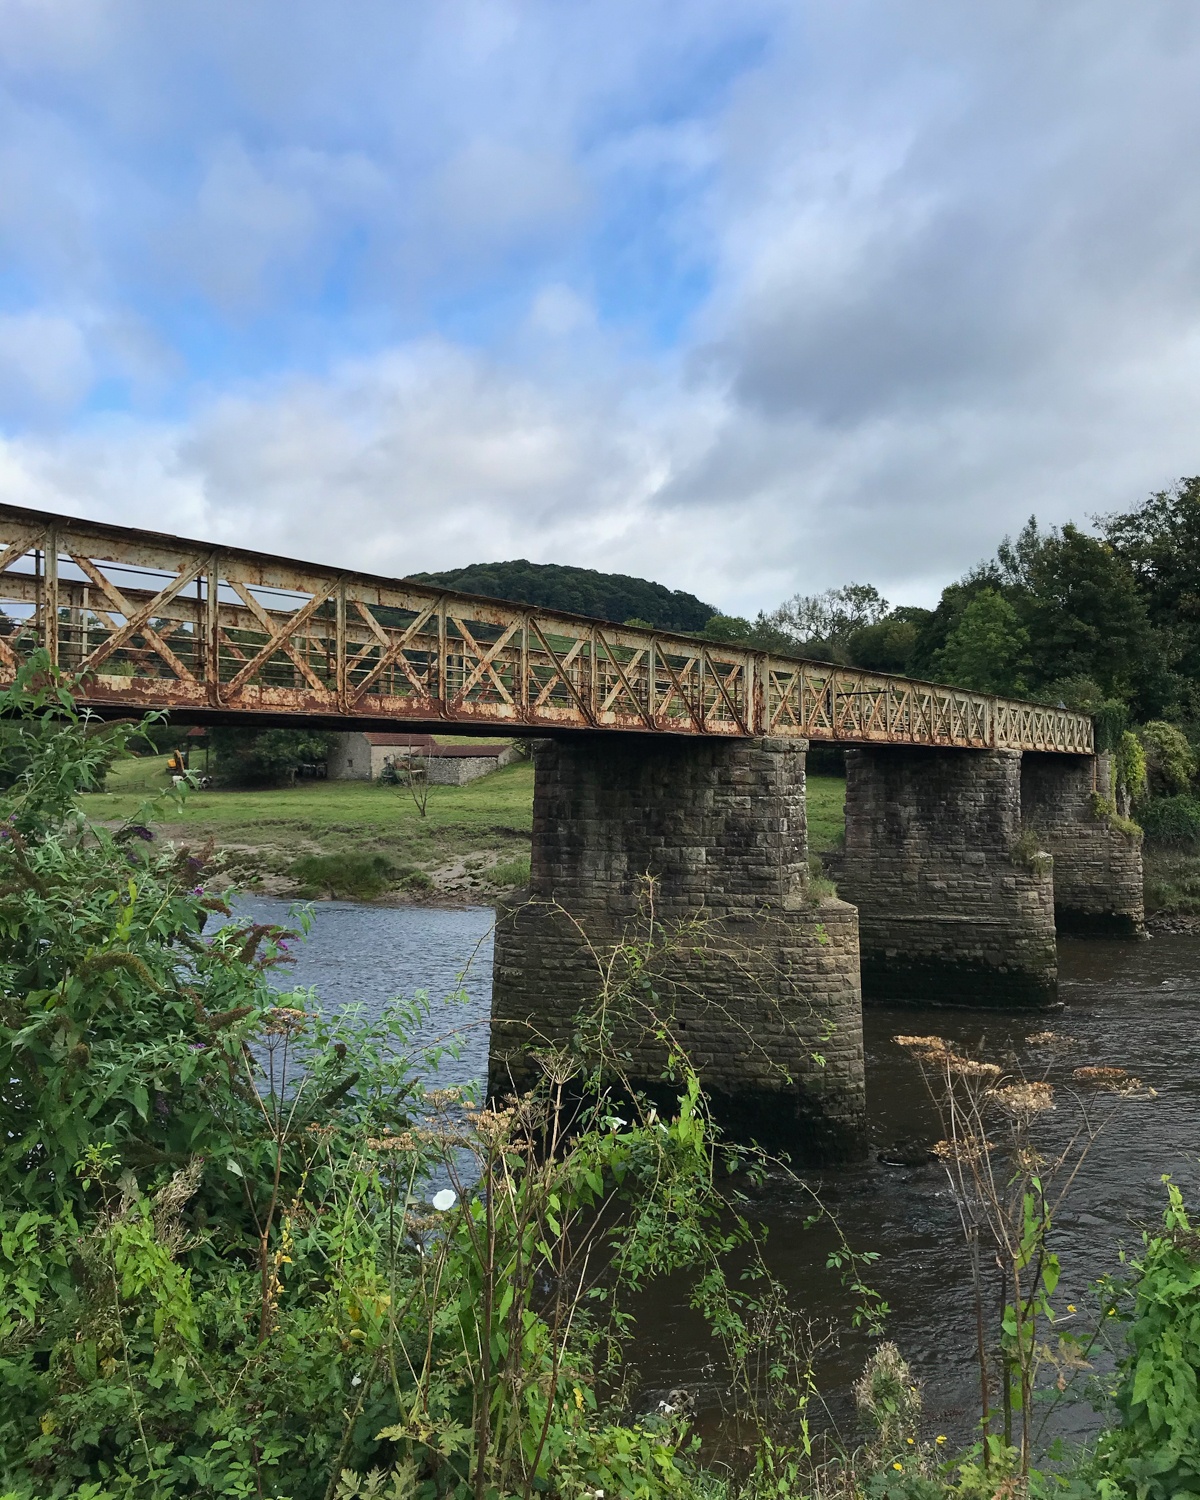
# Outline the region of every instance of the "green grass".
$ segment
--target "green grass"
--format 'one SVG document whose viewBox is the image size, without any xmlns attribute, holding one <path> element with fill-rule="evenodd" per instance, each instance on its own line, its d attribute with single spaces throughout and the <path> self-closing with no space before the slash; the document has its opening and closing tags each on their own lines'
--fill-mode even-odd
<svg viewBox="0 0 1200 1500">
<path fill-rule="evenodd" d="M 528 882 L 534 772 L 530 761 L 520 761 L 462 787 L 430 786 L 426 817 L 422 819 L 408 789 L 374 783 L 312 780 L 277 789 L 189 791 L 181 804 L 166 797 L 152 816 L 174 838 L 249 851 L 235 862 L 244 874 L 257 869 L 294 877 L 312 892 L 369 895 L 393 884 L 416 890 L 429 869 L 478 852 L 500 857 L 485 873 L 490 884 L 518 886 Z M 166 755 L 119 761 L 110 772 L 106 791 L 80 797 L 89 817 L 118 821 L 134 816 L 147 797 L 167 791 Z M 845 782 L 837 776 L 812 776 L 807 791 L 810 848 L 817 851 L 834 845 L 843 832 Z"/>
<path fill-rule="evenodd" d="M 490 883 L 500 887 L 514 887 L 527 885 L 530 878 L 530 859 L 526 857 L 513 859 L 496 864 L 484 872 Z"/>
<path fill-rule="evenodd" d="M 473 851 L 492 850 L 514 857 L 527 855 L 532 823 L 533 766 L 528 762 L 518 762 L 462 787 L 431 785 L 424 819 L 407 789 L 373 783 L 312 780 L 277 789 L 189 791 L 181 807 L 168 797 L 158 806 L 153 817 L 175 837 L 284 852 L 287 866 L 307 853 L 386 855 L 399 867 L 421 868 Z M 85 794 L 80 800 L 91 818 L 118 820 L 134 816 L 147 796 L 167 789 L 166 756 L 122 761 L 111 769 L 105 793 Z"/>
<path fill-rule="evenodd" d="M 806 795 L 809 849 L 818 852 L 832 847 L 843 838 L 845 826 L 845 778 L 840 776 L 814 775 L 807 778 Z"/>
</svg>

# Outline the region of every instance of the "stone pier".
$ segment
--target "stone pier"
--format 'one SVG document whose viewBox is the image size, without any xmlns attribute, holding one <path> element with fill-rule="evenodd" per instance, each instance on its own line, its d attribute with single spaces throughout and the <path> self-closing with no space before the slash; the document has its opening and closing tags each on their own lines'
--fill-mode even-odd
<svg viewBox="0 0 1200 1500">
<path fill-rule="evenodd" d="M 1025 827 L 1036 833 L 1039 843 L 1053 855 L 1054 911 L 1059 933 L 1135 938 L 1145 935 L 1141 833 L 1116 821 L 1111 782 L 1111 761 L 1107 755 L 1077 756 L 1026 753 L 1023 757 L 1021 779 L 1022 816 Z"/>
<path fill-rule="evenodd" d="M 805 742 L 774 739 L 732 740 L 576 735 L 535 746 L 536 782 L 530 888 L 512 897 L 497 921 L 489 1088 L 497 1095 L 528 1084 L 538 1071 L 531 1050 L 580 1043 L 595 1023 L 605 964 L 623 941 L 652 942 L 648 975 L 657 1001 L 643 984 L 611 983 L 604 1002 L 615 1031 L 609 1041 L 629 1082 L 670 1096 L 661 1081 L 666 1052 L 650 1021 L 657 1009 L 687 1050 L 719 1114 L 736 1127 L 814 1154 L 852 1154 L 861 1140 L 864 1088 L 856 912 L 840 899 L 810 900 L 805 817 Z M 620 960 L 612 973 L 627 977 L 630 964 Z"/>
<path fill-rule="evenodd" d="M 970 1006 L 1041 1006 L 1055 1001 L 1057 978 L 1052 861 L 1022 829 L 1020 751 L 942 750 L 890 747 L 847 751 L 846 845 L 837 867 L 839 893 L 859 908 L 863 997 L 882 1002 L 932 1002 Z"/>
</svg>

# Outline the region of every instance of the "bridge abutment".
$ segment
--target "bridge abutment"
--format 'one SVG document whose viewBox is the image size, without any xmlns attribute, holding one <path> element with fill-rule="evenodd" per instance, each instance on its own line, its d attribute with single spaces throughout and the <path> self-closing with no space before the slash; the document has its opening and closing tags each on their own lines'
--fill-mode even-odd
<svg viewBox="0 0 1200 1500">
<path fill-rule="evenodd" d="M 1021 840 L 1021 752 L 923 749 L 889 746 L 847 752 L 846 845 L 838 870 L 839 892 L 859 908 L 863 996 L 872 1000 L 998 1006 L 1041 1006 L 1055 1000 L 1057 976 L 1051 859 Z"/>
<path fill-rule="evenodd" d="M 856 912 L 842 900 L 810 900 L 805 819 L 805 741 L 771 739 L 697 740 L 589 735 L 537 744 L 531 887 L 512 898 L 497 920 L 489 1087 L 494 1094 L 525 1086 L 537 1075 L 536 1049 L 581 1044 L 602 1006 L 612 1030 L 605 1043 L 631 1084 L 660 1089 L 667 1050 L 654 1022 L 662 1020 L 690 1057 L 719 1113 L 735 1125 L 821 1154 L 844 1154 L 857 1148 L 863 1122 L 864 1088 Z"/>
<path fill-rule="evenodd" d="M 1106 756 L 1025 753 L 1022 758 L 1021 793 L 1023 823 L 1053 856 L 1054 909 L 1057 931 L 1070 934 L 1135 938 L 1145 935 L 1141 834 L 1116 822 L 1111 780 L 1111 759 Z"/>
</svg>

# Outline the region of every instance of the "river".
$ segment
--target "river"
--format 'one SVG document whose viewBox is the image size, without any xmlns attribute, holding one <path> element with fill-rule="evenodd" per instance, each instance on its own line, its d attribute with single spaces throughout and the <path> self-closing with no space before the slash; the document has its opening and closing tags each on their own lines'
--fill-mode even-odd
<svg viewBox="0 0 1200 1500">
<path fill-rule="evenodd" d="M 1161 1175 L 1169 1171 L 1193 1201 L 1200 1125 L 1200 936 L 1163 934 L 1144 944 L 1070 940 L 1059 944 L 1061 1007 L 1052 1013 L 1005 1015 L 986 1011 L 870 1007 L 865 1022 L 871 1155 L 865 1164 L 831 1170 L 811 1179 L 854 1247 L 881 1253 L 869 1277 L 891 1305 L 888 1330 L 925 1384 L 927 1423 L 957 1441 L 970 1440 L 974 1418 L 973 1310 L 958 1217 L 941 1166 L 922 1151 L 941 1134 L 917 1065 L 892 1039 L 897 1032 L 937 1033 L 1060 1084 L 1061 1111 L 1045 1120 L 1051 1141 L 1074 1117 L 1065 1094 L 1072 1070 L 1084 1063 L 1127 1066 L 1158 1092 L 1156 1099 L 1125 1102 L 1093 1147 L 1056 1224 L 1054 1239 L 1064 1270 L 1055 1305 L 1088 1307 L 1087 1287 L 1097 1276 L 1118 1270 L 1117 1249 L 1139 1246 L 1141 1227 L 1157 1221 L 1164 1198 Z M 491 980 L 491 909 L 386 908 L 331 902 L 317 905 L 311 934 L 282 983 L 316 987 L 326 1010 L 360 1001 L 369 1012 L 390 995 L 427 991 L 433 1004 L 426 1040 L 459 1029 L 462 1055 L 442 1066 L 446 1081 L 479 1080 L 486 1069 L 486 1028 Z M 827 1227 L 805 1228 L 812 1202 L 780 1173 L 756 1193 L 752 1215 L 768 1228 L 766 1261 L 817 1324 L 844 1321 L 847 1297 L 824 1261 L 834 1241 Z M 696 1391 L 702 1409 L 714 1408 L 720 1396 L 705 1330 L 679 1288 L 665 1288 L 644 1301 L 633 1355 L 650 1396 L 680 1386 Z M 821 1386 L 843 1396 L 861 1368 L 868 1340 L 843 1328 L 839 1342 L 820 1357 Z M 1094 1422 L 1086 1405 L 1058 1406 L 1049 1421 L 1057 1432 L 1085 1432 Z M 239 902 L 239 911 L 259 921 L 286 921 L 287 903 L 253 897 Z M 1025 1038 L 1048 1027 L 1070 1039 L 1067 1045 L 1028 1047 Z M 835 1415 L 845 1415 L 845 1400 L 834 1398 Z M 461 1000 L 442 1001 L 461 988 Z"/>
</svg>

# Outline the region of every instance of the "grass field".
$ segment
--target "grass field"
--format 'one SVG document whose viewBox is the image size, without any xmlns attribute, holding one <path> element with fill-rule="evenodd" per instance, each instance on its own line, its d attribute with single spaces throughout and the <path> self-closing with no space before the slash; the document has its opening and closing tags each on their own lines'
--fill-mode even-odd
<svg viewBox="0 0 1200 1500">
<path fill-rule="evenodd" d="M 164 796 L 149 816 L 169 836 L 195 845 L 209 841 L 227 852 L 231 869 L 240 876 L 295 883 L 315 894 L 374 894 L 393 885 L 415 895 L 425 891 L 460 894 L 521 883 L 527 876 L 532 817 L 533 766 L 520 761 L 463 787 L 430 786 L 426 817 L 421 817 L 408 789 L 371 783 L 315 780 L 280 789 L 189 791 L 181 803 Z M 106 791 L 81 797 L 87 815 L 98 820 L 124 820 L 137 815 L 139 807 L 167 790 L 166 756 L 121 760 L 110 771 Z M 835 842 L 843 827 L 844 780 L 834 777 L 810 777 L 808 784 L 809 846 L 817 852 Z M 391 878 L 379 863 L 379 855 L 392 864 Z"/>
<path fill-rule="evenodd" d="M 818 853 L 828 849 L 841 839 L 845 826 L 845 778 L 837 776 L 808 776 L 806 787 L 806 796 L 809 846 L 811 852 Z"/>
<path fill-rule="evenodd" d="M 305 856 L 386 856 L 403 875 L 415 870 L 429 872 L 439 890 L 465 892 L 488 883 L 481 878 L 488 866 L 501 865 L 506 878 L 515 862 L 528 861 L 532 814 L 533 767 L 520 761 L 463 787 L 429 786 L 426 816 L 422 818 L 408 789 L 374 783 L 312 780 L 276 789 L 189 791 L 181 804 L 164 797 L 150 814 L 168 836 L 198 845 L 210 839 L 229 854 L 231 867 L 241 876 L 285 877 Z M 118 762 L 109 774 L 106 792 L 83 796 L 84 810 L 95 819 L 116 820 L 134 817 L 147 798 L 163 793 L 167 784 L 166 757 L 149 757 Z"/>
</svg>

